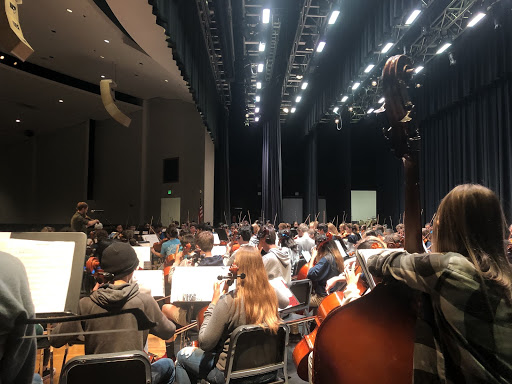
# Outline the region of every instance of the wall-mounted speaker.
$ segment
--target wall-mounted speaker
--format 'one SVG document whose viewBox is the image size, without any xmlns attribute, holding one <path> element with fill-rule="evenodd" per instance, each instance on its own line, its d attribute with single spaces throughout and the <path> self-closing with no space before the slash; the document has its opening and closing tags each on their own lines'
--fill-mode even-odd
<svg viewBox="0 0 512 384">
<path fill-rule="evenodd" d="M 104 79 L 100 81 L 100 90 L 102 101 L 108 113 L 118 122 L 126 127 L 130 127 L 131 119 L 119 110 L 115 103 L 114 92 L 113 88 L 117 86 L 115 82 L 111 79 Z"/>
<path fill-rule="evenodd" d="M 22 0 L 4 0 L 5 10 L 0 12 L 0 46 L 4 52 L 8 53 L 15 56 L 24 62 L 34 51 L 24 37 L 21 28 L 19 20 L 19 12 L 18 5 L 21 4 Z"/>
</svg>

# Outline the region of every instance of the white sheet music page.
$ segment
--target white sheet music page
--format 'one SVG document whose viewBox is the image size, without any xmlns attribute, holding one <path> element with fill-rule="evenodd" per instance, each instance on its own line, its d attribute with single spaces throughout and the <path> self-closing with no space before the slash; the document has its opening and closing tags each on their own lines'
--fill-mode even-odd
<svg viewBox="0 0 512 384">
<path fill-rule="evenodd" d="M 8 253 L 20 259 L 24 263 L 28 278 L 36 313 L 45 313 L 64 312 L 70 279 L 75 244 L 74 242 L 46 241 L 41 241 L 17 239 L 0 239 L 0 250 Z"/>
<path fill-rule="evenodd" d="M 133 246 L 135 247 L 132 247 L 135 251 L 137 255 L 139 262 L 139 267 L 143 269 L 144 269 L 144 262 L 146 261 L 150 262 L 151 260 L 151 249 L 147 247 Z"/>
<path fill-rule="evenodd" d="M 165 297 L 164 288 L 164 279 L 163 270 L 135 270 L 132 281 L 138 284 L 141 291 L 150 291 L 151 296 L 156 297 Z"/>
<path fill-rule="evenodd" d="M 210 302 L 213 295 L 213 284 L 218 281 L 217 276 L 226 276 L 229 272 L 229 267 L 217 266 L 205 266 L 203 267 L 176 267 L 172 279 L 171 295 L 170 302 L 192 302 L 197 301 Z M 229 288 L 234 289 L 236 282 Z"/>
</svg>

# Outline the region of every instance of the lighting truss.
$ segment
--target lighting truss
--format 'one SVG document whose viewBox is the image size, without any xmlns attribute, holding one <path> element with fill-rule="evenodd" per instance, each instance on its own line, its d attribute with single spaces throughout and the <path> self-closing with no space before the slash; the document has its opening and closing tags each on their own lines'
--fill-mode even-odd
<svg viewBox="0 0 512 384">
<path fill-rule="evenodd" d="M 294 101 L 300 90 L 301 83 L 306 80 L 309 71 L 309 67 L 320 37 L 324 32 L 331 12 L 332 2 L 327 6 L 321 5 L 326 2 L 319 0 L 303 0 L 298 24 L 294 40 L 288 62 L 282 89 L 282 94 L 281 111 L 285 108 L 291 108 Z M 281 112 L 281 120 L 283 121 L 289 115 Z"/>
<path fill-rule="evenodd" d="M 231 101 L 231 89 L 229 80 L 226 78 L 224 68 L 220 38 L 217 33 L 218 30 L 213 7 L 210 7 L 210 1 L 206 0 L 196 0 L 196 4 L 205 43 L 208 53 L 217 91 L 224 105 L 229 106 Z"/>
</svg>

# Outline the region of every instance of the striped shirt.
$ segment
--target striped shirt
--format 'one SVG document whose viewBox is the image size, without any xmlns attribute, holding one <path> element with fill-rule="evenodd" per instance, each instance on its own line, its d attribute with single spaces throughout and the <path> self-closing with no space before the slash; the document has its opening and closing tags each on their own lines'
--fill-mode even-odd
<svg viewBox="0 0 512 384">
<path fill-rule="evenodd" d="M 414 383 L 512 383 L 512 306 L 508 304 L 503 288 L 488 280 L 484 283 L 487 289 L 483 290 L 481 280 L 473 264 L 465 257 L 457 253 L 435 254 L 409 254 L 405 252 L 387 250 L 369 258 L 368 262 L 369 272 L 378 277 L 390 276 L 423 293 L 416 328 L 414 352 Z"/>
</svg>

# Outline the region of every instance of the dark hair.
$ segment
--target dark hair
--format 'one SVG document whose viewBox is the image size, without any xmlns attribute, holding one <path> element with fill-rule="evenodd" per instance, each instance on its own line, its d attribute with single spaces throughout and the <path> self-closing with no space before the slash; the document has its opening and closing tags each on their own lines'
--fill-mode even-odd
<svg viewBox="0 0 512 384">
<path fill-rule="evenodd" d="M 76 207 L 77 211 L 79 211 L 85 208 L 88 208 L 88 204 L 84 202 L 79 202 Z"/>
<path fill-rule="evenodd" d="M 109 234 L 108 233 L 106 230 L 100 229 L 95 231 L 94 232 L 95 237 L 99 243 L 101 241 L 107 239 L 108 239 Z"/>
<path fill-rule="evenodd" d="M 169 238 L 177 238 L 178 236 L 178 232 L 177 228 L 173 225 L 171 225 L 167 228 L 166 232 L 166 236 Z"/>
<path fill-rule="evenodd" d="M 181 244 L 184 249 L 186 248 L 187 244 L 190 244 L 190 250 L 193 251 L 195 250 L 196 244 L 196 240 L 195 236 L 189 233 L 185 233 L 181 238 Z"/>
<path fill-rule="evenodd" d="M 238 231 L 238 232 L 243 241 L 248 241 L 251 239 L 252 235 L 252 230 L 251 226 L 247 225 L 242 225 Z"/>
<path fill-rule="evenodd" d="M 376 231 L 372 230 L 370 230 L 365 232 L 365 237 L 376 237 L 378 236 Z"/>
<path fill-rule="evenodd" d="M 295 242 L 291 236 L 291 232 L 290 229 L 279 230 L 279 239 L 281 247 L 289 248 L 290 249 L 295 252 L 297 251 L 298 247 L 298 246 Z"/>
<path fill-rule="evenodd" d="M 324 223 L 320 223 L 319 225 L 318 223 L 317 230 L 321 230 L 325 233 L 329 232 L 328 231 L 328 226 Z"/>
<path fill-rule="evenodd" d="M 257 238 L 260 239 L 265 239 L 265 243 L 268 244 L 275 244 L 276 240 L 276 235 L 275 231 L 273 227 L 268 225 L 264 225 L 260 230 L 258 233 Z"/>
</svg>

